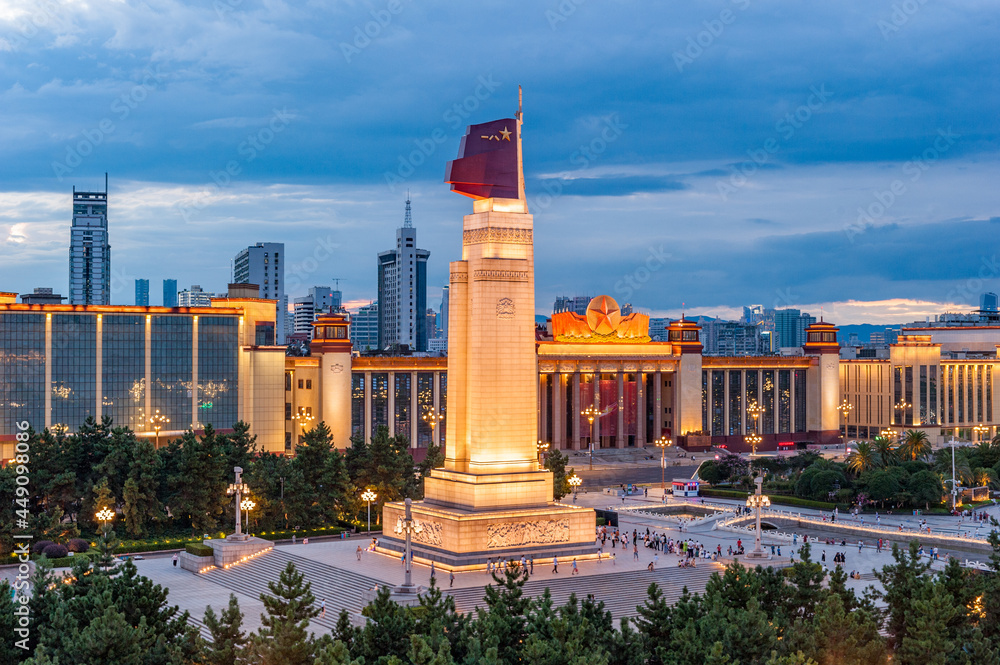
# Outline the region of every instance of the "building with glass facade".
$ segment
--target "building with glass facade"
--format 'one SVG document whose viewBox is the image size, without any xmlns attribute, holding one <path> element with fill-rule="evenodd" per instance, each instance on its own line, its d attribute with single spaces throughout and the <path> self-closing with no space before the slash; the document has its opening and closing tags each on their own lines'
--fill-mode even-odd
<svg viewBox="0 0 1000 665">
<path fill-rule="evenodd" d="M 115 425 L 127 426 L 142 436 L 156 437 L 149 418 L 157 412 L 166 419 L 160 435 L 176 436 L 189 429 L 199 430 L 209 423 L 218 430 L 229 430 L 238 419 L 249 420 L 263 449 L 283 450 L 280 416 L 268 417 L 265 403 L 280 403 L 282 347 L 256 345 L 258 329 L 274 330 L 273 302 L 250 298 L 221 298 L 202 308 L 176 308 L 125 306 L 85 306 L 15 303 L 14 293 L 0 296 L 0 443 L 12 442 L 19 422 L 27 421 L 34 429 L 75 430 L 89 417 L 110 417 Z M 278 364 L 265 362 L 265 355 L 274 355 Z M 3 447 L 2 458 L 9 458 L 8 446 Z"/>
</svg>

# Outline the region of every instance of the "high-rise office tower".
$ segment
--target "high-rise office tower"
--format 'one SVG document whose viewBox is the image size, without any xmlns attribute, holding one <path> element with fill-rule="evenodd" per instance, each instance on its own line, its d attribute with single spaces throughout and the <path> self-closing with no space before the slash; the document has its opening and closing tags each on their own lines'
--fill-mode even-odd
<svg viewBox="0 0 1000 665">
<path fill-rule="evenodd" d="M 149 279 L 135 279 L 135 306 L 149 306 Z"/>
<path fill-rule="evenodd" d="M 378 348 L 378 332 L 379 318 L 378 313 L 379 305 L 375 301 L 366 306 L 362 306 L 356 314 L 351 315 L 349 333 L 353 348 L 360 351 Z"/>
<path fill-rule="evenodd" d="M 780 309 L 774 311 L 774 322 L 776 341 L 778 348 L 799 347 L 805 344 L 806 338 L 805 329 L 816 322 L 816 318 L 806 313 L 802 313 L 797 309 Z"/>
<path fill-rule="evenodd" d="M 178 307 L 178 298 L 177 279 L 163 279 L 163 307 Z"/>
<path fill-rule="evenodd" d="M 441 323 L 440 322 L 441 334 L 444 339 L 448 339 L 448 321 L 449 299 L 450 287 L 447 285 L 442 288 L 442 299 L 440 315 Z"/>
<path fill-rule="evenodd" d="M 255 284 L 259 285 L 259 298 L 276 300 L 276 334 L 280 337 L 276 341 L 279 345 L 285 343 L 285 324 L 287 313 L 287 302 L 284 289 L 284 243 L 258 243 L 239 252 L 234 259 L 233 282 Z"/>
<path fill-rule="evenodd" d="M 379 318 L 378 345 L 381 350 L 398 345 L 406 345 L 412 350 L 427 351 L 427 339 L 424 318 L 426 310 L 426 269 L 430 251 L 416 248 L 416 232 L 412 225 L 411 202 L 407 197 L 403 227 L 397 229 L 397 244 L 396 249 L 378 253 L 378 288 Z"/>
<path fill-rule="evenodd" d="M 311 288 L 306 296 L 294 299 L 293 308 L 294 334 L 306 334 L 311 340 L 313 332 L 313 322 L 320 314 L 340 312 L 342 305 L 342 292 L 327 286 L 316 286 Z"/>
<path fill-rule="evenodd" d="M 107 174 L 104 192 L 78 192 L 73 187 L 73 207 L 69 264 L 69 304 L 94 305 L 111 305 L 111 251 L 108 235 L 107 204 Z"/>
</svg>

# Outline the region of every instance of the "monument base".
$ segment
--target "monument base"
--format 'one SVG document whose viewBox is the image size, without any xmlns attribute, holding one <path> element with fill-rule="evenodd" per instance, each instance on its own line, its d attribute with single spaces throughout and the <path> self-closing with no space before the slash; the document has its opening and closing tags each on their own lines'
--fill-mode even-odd
<svg viewBox="0 0 1000 665">
<path fill-rule="evenodd" d="M 204 544 L 213 548 L 214 566 L 221 568 L 227 568 L 251 558 L 273 550 L 274 542 L 254 537 L 247 537 L 244 533 L 242 537 L 233 535 L 224 539 L 216 540 L 212 539 L 204 541 Z"/>
<path fill-rule="evenodd" d="M 596 552 L 596 513 L 588 508 L 551 504 L 528 508 L 476 510 L 442 506 L 425 502 L 413 502 L 412 515 L 419 531 L 410 537 L 414 557 L 433 562 L 442 570 L 459 570 L 483 567 L 489 560 L 518 560 L 523 556 L 533 558 L 538 565 L 545 565 L 554 555 L 567 564 L 567 558 L 595 556 Z M 394 527 L 404 516 L 403 502 L 385 503 L 383 514 L 385 529 L 379 541 L 379 548 L 403 555 L 406 537 L 394 533 Z"/>
</svg>

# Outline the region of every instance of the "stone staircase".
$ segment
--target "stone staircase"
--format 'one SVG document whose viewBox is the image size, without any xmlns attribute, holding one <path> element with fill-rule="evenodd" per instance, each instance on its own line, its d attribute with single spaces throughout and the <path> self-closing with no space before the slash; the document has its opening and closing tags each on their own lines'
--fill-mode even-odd
<svg viewBox="0 0 1000 665">
<path fill-rule="evenodd" d="M 532 598 L 541 596 L 545 588 L 549 588 L 555 606 L 563 605 L 568 601 L 571 593 L 575 593 L 579 602 L 589 594 L 593 594 L 596 600 L 604 602 L 606 610 L 611 612 L 614 619 L 638 616 L 636 606 L 645 602 L 649 585 L 654 581 L 658 584 L 668 602 L 674 602 L 680 597 L 685 586 L 693 593 L 703 593 L 706 583 L 713 573 L 723 571 L 723 566 L 704 562 L 696 568 L 679 569 L 665 564 L 655 571 L 626 571 L 610 572 L 615 570 L 608 563 L 609 573 L 571 576 L 569 566 L 565 566 L 565 576 L 558 579 L 530 580 L 524 585 L 524 595 Z M 472 612 L 476 606 L 484 606 L 485 586 L 456 589 L 444 589 L 455 599 L 456 609 L 461 612 Z"/>
<path fill-rule="evenodd" d="M 198 576 L 204 579 L 246 596 L 257 598 L 262 594 L 271 595 L 267 587 L 268 582 L 277 580 L 289 561 L 293 562 L 296 568 L 312 586 L 311 590 L 316 599 L 315 605 L 317 609 L 322 599 L 326 599 L 326 616 L 312 619 L 311 625 L 329 630 L 334 628 L 341 608 L 347 609 L 357 626 L 365 621 L 359 613 L 367 603 L 362 599 L 362 593 L 376 585 L 385 586 L 383 581 L 317 562 L 279 549 L 275 550 L 228 569 L 214 569 Z M 192 618 L 191 624 L 196 626 L 203 634 L 207 632 L 201 622 Z"/>
</svg>

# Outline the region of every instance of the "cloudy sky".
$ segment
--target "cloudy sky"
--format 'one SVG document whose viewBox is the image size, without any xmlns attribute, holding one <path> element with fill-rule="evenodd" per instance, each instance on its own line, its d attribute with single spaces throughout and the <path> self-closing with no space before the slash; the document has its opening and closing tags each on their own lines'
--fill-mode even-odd
<svg viewBox="0 0 1000 665">
<path fill-rule="evenodd" d="M 436 306 L 449 261 L 459 258 L 461 218 L 472 206 L 441 183 L 446 160 L 454 158 L 466 124 L 510 116 L 516 111 L 518 83 L 524 87 L 524 152 L 529 204 L 535 216 L 537 310 L 550 311 L 554 296 L 607 293 L 652 314 L 738 315 L 743 304 L 801 308 L 839 323 L 897 322 L 976 307 L 980 291 L 1000 291 L 998 119 L 1000 115 L 1000 6 L 987 0 L 845 0 L 829 4 L 790 0 L 485 2 L 213 0 L 5 0 L 0 6 L 0 289 L 25 292 L 38 285 L 66 293 L 71 189 L 100 189 L 109 171 L 115 304 L 132 304 L 134 277 L 150 278 L 153 304 L 159 304 L 159 281 L 167 276 L 214 291 L 224 290 L 234 254 L 257 241 L 285 242 L 290 295 L 338 278 L 347 301 L 375 299 L 376 252 L 392 247 L 409 189 L 419 245 L 430 250 L 430 302 Z"/>
</svg>

